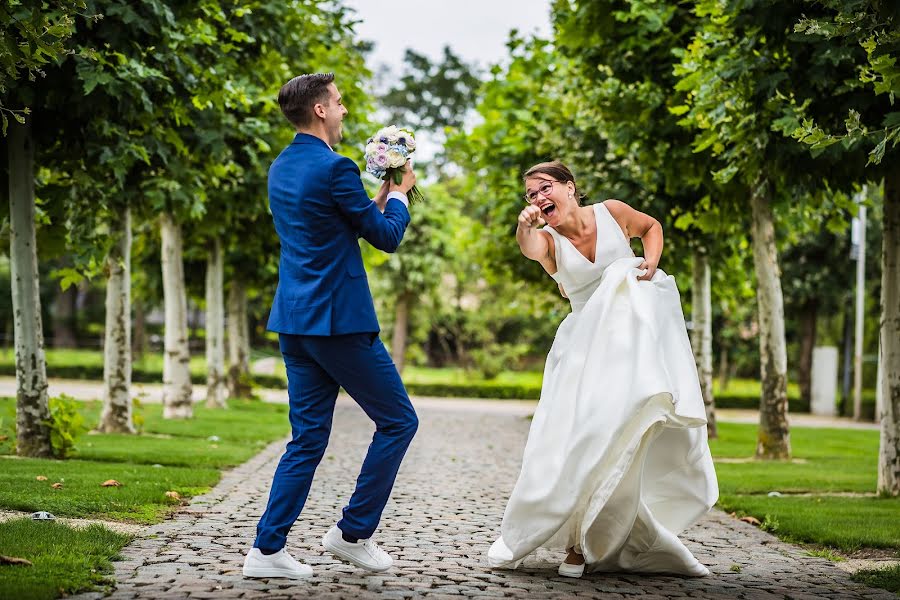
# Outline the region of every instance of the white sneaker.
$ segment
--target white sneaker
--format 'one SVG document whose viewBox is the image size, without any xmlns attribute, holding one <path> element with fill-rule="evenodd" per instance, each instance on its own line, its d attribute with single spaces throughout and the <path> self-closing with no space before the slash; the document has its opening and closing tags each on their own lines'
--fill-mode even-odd
<svg viewBox="0 0 900 600">
<path fill-rule="evenodd" d="M 385 571 L 393 565 L 393 559 L 371 539 L 361 540 L 356 543 L 347 542 L 343 539 L 341 530 L 337 526 L 333 526 L 322 539 L 323 547 L 339 558 L 366 570 L 378 572 Z"/>
<path fill-rule="evenodd" d="M 252 548 L 246 556 L 243 567 L 243 576 L 250 578 L 281 578 L 300 579 L 312 576 L 312 570 L 310 566 L 300 563 L 288 554 L 284 549 L 269 555 L 265 555 L 257 548 Z"/>
</svg>

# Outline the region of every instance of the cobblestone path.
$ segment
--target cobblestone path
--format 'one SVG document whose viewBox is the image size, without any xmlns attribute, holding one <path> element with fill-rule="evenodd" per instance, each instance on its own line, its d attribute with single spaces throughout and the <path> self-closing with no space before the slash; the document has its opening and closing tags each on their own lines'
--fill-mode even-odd
<svg viewBox="0 0 900 600">
<path fill-rule="evenodd" d="M 350 401 L 339 401 L 330 445 L 314 482 L 307 506 L 288 538 L 288 549 L 297 559 L 312 565 L 315 575 L 309 580 L 246 580 L 240 575 L 243 556 L 254 539 L 255 524 L 265 504 L 271 477 L 285 442 L 275 443 L 249 462 L 228 473 L 213 491 L 197 498 L 175 518 L 155 526 L 123 551 L 124 560 L 116 564 L 114 599 L 147 598 L 424 598 L 497 597 L 524 598 L 654 598 L 675 597 L 736 599 L 815 598 L 897 598 L 890 593 L 855 584 L 828 560 L 812 557 L 751 526 L 714 511 L 682 537 L 695 555 L 713 571 L 710 577 L 698 579 L 662 576 L 593 574 L 578 580 L 560 578 L 555 570 L 563 555 L 543 552 L 531 557 L 518 571 L 492 571 L 486 567 L 484 554 L 498 532 L 505 501 L 515 480 L 528 429 L 527 408 L 513 404 L 504 410 L 503 403 L 419 402 L 420 429 L 404 463 L 376 539 L 396 560 L 388 573 L 370 574 L 333 559 L 320 545 L 321 535 L 338 520 L 351 491 L 374 427 Z M 79 595 L 80 600 L 100 599 L 101 593 Z"/>
</svg>

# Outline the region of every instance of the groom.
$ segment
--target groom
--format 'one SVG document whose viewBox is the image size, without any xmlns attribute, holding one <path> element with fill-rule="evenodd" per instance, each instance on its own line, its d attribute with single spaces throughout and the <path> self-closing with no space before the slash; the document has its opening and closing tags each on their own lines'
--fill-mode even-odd
<svg viewBox="0 0 900 600">
<path fill-rule="evenodd" d="M 385 253 L 397 250 L 410 219 L 406 194 L 417 180 L 409 166 L 399 185 L 386 182 L 373 201 L 366 194 L 355 162 L 331 150 L 342 139 L 342 120 L 347 113 L 332 74 L 311 74 L 294 77 L 281 88 L 278 99 L 282 112 L 297 132 L 292 143 L 273 161 L 268 174 L 269 203 L 281 246 L 279 280 L 267 327 L 278 334 L 287 373 L 292 437 L 276 469 L 267 507 L 259 522 L 256 539 L 244 562 L 243 573 L 246 577 L 309 577 L 312 568 L 295 560 L 284 550 L 287 534 L 303 508 L 315 470 L 327 447 L 338 389 L 342 386 L 374 422 L 377 427 L 354 490 L 339 522 L 322 539 L 325 548 L 339 558 L 370 571 L 384 571 L 392 565 L 392 558 L 371 539 L 387 502 L 402 459 L 416 431 L 418 420 L 395 366 L 379 338 L 379 328 L 357 238 L 361 237 Z"/>
</svg>

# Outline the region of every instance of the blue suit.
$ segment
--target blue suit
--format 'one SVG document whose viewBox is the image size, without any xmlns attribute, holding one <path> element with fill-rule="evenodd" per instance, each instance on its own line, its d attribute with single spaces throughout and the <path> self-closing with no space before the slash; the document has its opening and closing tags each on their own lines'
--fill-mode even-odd
<svg viewBox="0 0 900 600">
<path fill-rule="evenodd" d="M 390 494 L 399 466 L 416 430 L 418 421 L 396 368 L 378 336 L 379 327 L 358 241 L 359 236 L 383 251 L 392 252 L 398 248 L 410 219 L 406 204 L 391 193 L 383 214 L 366 194 L 355 162 L 334 152 L 322 139 L 299 133 L 270 166 L 268 180 L 269 202 L 281 246 L 279 280 L 267 327 L 278 334 L 287 372 L 292 436 L 276 470 L 267 507 L 257 527 L 255 546 L 265 551 L 277 551 L 285 545 L 287 533 L 303 509 L 314 473 L 327 446 L 338 389 L 343 387 L 375 423 L 376 429 L 353 493 L 338 526 L 346 535 L 367 540 L 375 530 Z"/>
</svg>

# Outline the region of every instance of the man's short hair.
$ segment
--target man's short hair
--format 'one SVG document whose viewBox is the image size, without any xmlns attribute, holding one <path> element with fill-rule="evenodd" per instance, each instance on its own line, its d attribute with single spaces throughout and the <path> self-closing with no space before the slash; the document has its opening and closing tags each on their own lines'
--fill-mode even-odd
<svg viewBox="0 0 900 600">
<path fill-rule="evenodd" d="M 313 74 L 304 74 L 293 78 L 281 87 L 278 96 L 278 101 L 282 112 L 289 122 L 298 127 L 306 127 L 312 124 L 314 116 L 313 107 L 318 103 L 322 103 L 328 99 L 329 95 L 328 85 L 333 82 L 335 77 L 333 73 L 315 73 Z"/>
</svg>

